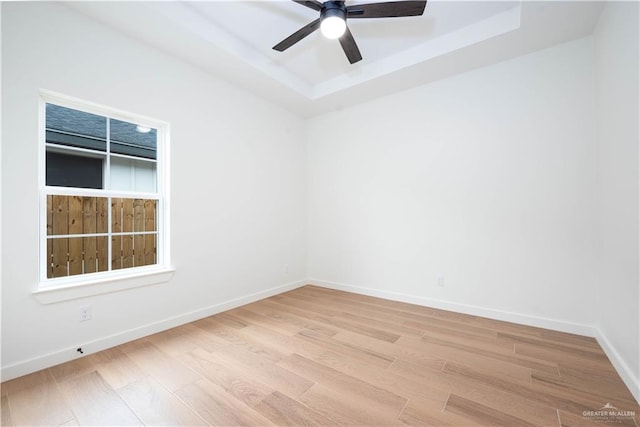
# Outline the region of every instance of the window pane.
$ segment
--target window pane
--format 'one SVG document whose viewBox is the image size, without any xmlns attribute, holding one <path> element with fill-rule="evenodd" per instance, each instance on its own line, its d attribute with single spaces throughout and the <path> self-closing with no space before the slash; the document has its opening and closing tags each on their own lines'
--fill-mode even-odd
<svg viewBox="0 0 640 427">
<path fill-rule="evenodd" d="M 147 161 L 116 157 L 114 155 L 111 159 L 110 181 L 111 189 L 116 190 L 146 192 L 156 192 L 156 163 Z"/>
<path fill-rule="evenodd" d="M 110 150 L 112 153 L 121 154 L 151 159 L 156 159 L 157 145 L 157 129 L 144 128 L 133 123 L 110 119 L 110 137 L 111 145 Z"/>
<path fill-rule="evenodd" d="M 107 271 L 108 267 L 107 263 L 108 253 L 108 237 L 105 236 L 93 237 L 57 238 L 51 238 L 47 240 L 47 258 L 49 261 L 47 268 L 47 278 L 62 277 L 95 272 Z"/>
<path fill-rule="evenodd" d="M 101 197 L 91 197 L 56 195 L 49 195 L 47 198 L 47 234 L 55 236 L 71 234 L 83 234 L 108 233 L 108 213 L 107 209 L 108 199 Z"/>
<path fill-rule="evenodd" d="M 46 104 L 46 142 L 102 151 L 106 151 L 106 117 L 101 116 L 51 104 Z"/>
<path fill-rule="evenodd" d="M 46 156 L 46 186 L 52 186 L 102 189 L 103 185 L 103 159 L 70 154 L 47 151 Z"/>
<path fill-rule="evenodd" d="M 149 265 L 153 265 L 157 263 L 157 234 L 136 234 L 134 235 L 114 235 L 112 238 L 112 269 L 115 270 Z"/>
<path fill-rule="evenodd" d="M 158 201 L 151 199 L 112 198 L 111 209 L 112 233 L 133 232 L 153 232 L 157 231 L 157 211 Z"/>
<path fill-rule="evenodd" d="M 157 231 L 157 204 L 158 206 L 157 200 L 144 200 L 144 231 L 148 232 Z"/>
</svg>

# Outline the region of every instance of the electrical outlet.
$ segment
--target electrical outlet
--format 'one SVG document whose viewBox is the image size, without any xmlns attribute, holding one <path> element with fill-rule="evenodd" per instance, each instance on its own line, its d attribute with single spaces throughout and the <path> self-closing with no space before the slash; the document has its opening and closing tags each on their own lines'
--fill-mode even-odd
<svg viewBox="0 0 640 427">
<path fill-rule="evenodd" d="M 286 274 L 290 273 L 289 272 L 289 266 L 288 264 L 284 264 L 283 268 L 283 272 Z"/>
<path fill-rule="evenodd" d="M 92 307 L 90 306 L 85 306 L 80 308 L 80 316 L 79 320 L 82 322 L 83 321 L 87 321 L 92 319 Z"/>
<path fill-rule="evenodd" d="M 437 275 L 437 286 L 440 287 L 444 287 L 445 285 L 445 280 L 443 275 L 439 275 L 438 277 Z"/>
</svg>

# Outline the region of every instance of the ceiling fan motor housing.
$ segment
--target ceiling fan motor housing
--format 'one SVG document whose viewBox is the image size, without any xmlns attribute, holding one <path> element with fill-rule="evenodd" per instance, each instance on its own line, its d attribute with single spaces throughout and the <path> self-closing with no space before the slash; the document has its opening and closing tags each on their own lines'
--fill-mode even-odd
<svg viewBox="0 0 640 427">
<path fill-rule="evenodd" d="M 327 18 L 332 17 L 337 17 L 341 19 L 346 21 L 347 13 L 346 7 L 343 1 L 327 1 L 323 3 L 320 16 L 321 21 Z"/>
</svg>

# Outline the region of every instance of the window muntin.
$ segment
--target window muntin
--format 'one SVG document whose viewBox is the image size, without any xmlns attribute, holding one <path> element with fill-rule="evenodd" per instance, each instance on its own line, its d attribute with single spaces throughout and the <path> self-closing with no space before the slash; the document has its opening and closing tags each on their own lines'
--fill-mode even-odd
<svg viewBox="0 0 640 427">
<path fill-rule="evenodd" d="M 43 217 L 46 230 L 43 234 L 41 284 L 53 283 L 66 278 L 94 273 L 105 275 L 130 269 L 133 275 L 138 267 L 164 267 L 165 257 L 162 248 L 163 236 L 162 229 L 164 202 L 162 179 L 162 144 L 165 139 L 165 125 L 149 126 L 149 119 L 144 119 L 145 126 L 136 124 L 135 118 L 118 113 L 116 118 L 101 111 L 97 113 L 88 106 L 74 104 L 73 108 L 64 105 L 64 101 L 48 100 L 43 104 L 45 128 L 44 132 Z"/>
</svg>

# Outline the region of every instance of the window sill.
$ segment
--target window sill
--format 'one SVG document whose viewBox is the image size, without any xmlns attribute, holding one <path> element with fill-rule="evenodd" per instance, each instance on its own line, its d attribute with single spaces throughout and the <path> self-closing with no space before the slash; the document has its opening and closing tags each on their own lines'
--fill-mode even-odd
<svg viewBox="0 0 640 427">
<path fill-rule="evenodd" d="M 82 298 L 102 294 L 115 292 L 140 287 L 163 283 L 169 281 L 175 272 L 175 268 L 169 267 L 170 268 L 155 269 L 142 272 L 131 273 L 124 275 L 107 277 L 95 278 L 67 283 L 56 286 L 41 283 L 38 289 L 32 292 L 33 296 L 42 304 L 48 304 Z"/>
</svg>

